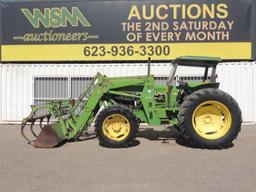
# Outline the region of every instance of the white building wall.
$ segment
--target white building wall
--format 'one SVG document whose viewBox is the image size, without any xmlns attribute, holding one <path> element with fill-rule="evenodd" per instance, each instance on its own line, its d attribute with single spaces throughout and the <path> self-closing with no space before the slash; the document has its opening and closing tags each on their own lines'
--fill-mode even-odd
<svg viewBox="0 0 256 192">
<path fill-rule="evenodd" d="M 243 62 L 239 63 L 224 63 L 219 66 L 217 71 L 218 75 L 218 81 L 221 83 L 219 88 L 231 94 L 237 101 L 242 111 L 243 116 L 243 120 L 248 122 L 252 121 L 256 121 L 255 113 L 252 111 L 256 108 L 253 108 L 254 99 L 256 95 L 253 96 L 253 89 L 256 90 L 252 87 L 255 86 L 255 81 L 252 79 L 256 77 L 256 73 L 253 70 L 255 63 L 253 62 L 250 63 L 246 62 Z"/>
<path fill-rule="evenodd" d="M 147 72 L 147 64 L 3 64 L 0 65 L 1 73 L 0 79 L 1 91 L 1 109 L 0 113 L 1 117 L 0 119 L 1 123 L 17 122 L 29 114 L 31 105 L 33 101 L 33 77 L 38 76 L 94 76 L 98 71 L 109 76 L 145 75 Z M 256 122 L 256 102 L 254 98 L 256 98 L 256 67 L 254 62 L 241 62 L 239 63 L 223 63 L 218 66 L 218 81 L 221 82 L 221 89 L 230 93 L 238 101 L 243 113 L 243 120 L 247 122 Z M 168 76 L 170 71 L 170 64 L 164 63 L 166 64 L 152 64 L 152 74 L 159 76 Z M 176 74 L 180 76 L 198 76 L 203 74 L 203 70 L 196 68 L 187 69 L 180 68 Z"/>
<path fill-rule="evenodd" d="M 253 106 L 252 104 L 253 108 L 253 121 L 256 122 L 256 61 L 255 64 L 253 66 Z"/>
</svg>

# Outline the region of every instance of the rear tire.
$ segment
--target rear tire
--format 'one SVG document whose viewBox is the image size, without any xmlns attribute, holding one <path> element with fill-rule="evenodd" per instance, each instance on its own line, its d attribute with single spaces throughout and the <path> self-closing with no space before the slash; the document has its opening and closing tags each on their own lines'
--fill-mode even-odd
<svg viewBox="0 0 256 192">
<path fill-rule="evenodd" d="M 179 121 L 179 127 L 181 132 L 183 136 L 188 142 L 194 146 L 202 148 L 214 149 L 218 149 L 223 148 L 230 145 L 233 141 L 238 135 L 241 129 L 242 118 L 241 115 L 241 111 L 236 101 L 228 94 L 220 90 L 216 89 L 208 88 L 210 89 L 203 89 L 195 92 L 188 96 L 182 104 L 178 115 Z"/>
<path fill-rule="evenodd" d="M 136 118 L 130 110 L 124 107 L 116 106 L 112 107 L 110 107 L 103 109 L 97 117 L 95 127 L 96 134 L 98 138 L 100 145 L 103 146 L 113 148 L 129 147 L 129 146 L 136 136 L 136 133 L 138 129 L 138 122 Z"/>
</svg>

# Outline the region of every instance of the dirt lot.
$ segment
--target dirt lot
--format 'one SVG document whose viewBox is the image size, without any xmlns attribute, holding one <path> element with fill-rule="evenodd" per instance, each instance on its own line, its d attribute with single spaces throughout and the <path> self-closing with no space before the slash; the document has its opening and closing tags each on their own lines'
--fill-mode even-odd
<svg viewBox="0 0 256 192">
<path fill-rule="evenodd" d="M 84 191 L 88 192 L 92 191 L 99 192 L 103 191 L 110 192 L 114 191 L 129 192 L 155 191 L 159 192 L 174 191 L 181 192 L 193 191 L 197 192 L 214 191 L 221 191 L 225 192 L 229 191 L 254 192 L 256 187 L 256 126 L 244 126 L 239 137 L 229 149 L 219 150 L 204 150 L 187 147 L 176 131 L 171 131 L 163 127 L 154 129 L 150 128 L 142 129 L 133 147 L 122 149 L 110 149 L 104 148 L 98 145 L 98 141 L 94 138 L 85 141 L 68 143 L 58 148 L 52 149 L 34 149 L 24 141 L 20 134 L 19 126 L 12 126 L 0 125 L 1 134 L 0 147 L 0 192 L 27 192 L 34 191 L 38 192 L 45 191 L 55 192 L 60 191 Z"/>
</svg>

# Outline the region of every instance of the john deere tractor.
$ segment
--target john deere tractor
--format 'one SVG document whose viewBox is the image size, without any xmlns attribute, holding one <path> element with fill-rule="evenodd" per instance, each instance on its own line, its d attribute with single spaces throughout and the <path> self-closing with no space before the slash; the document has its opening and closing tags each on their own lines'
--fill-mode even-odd
<svg viewBox="0 0 256 192">
<path fill-rule="evenodd" d="M 145 123 L 153 126 L 168 125 L 172 125 L 178 129 L 183 137 L 192 145 L 202 148 L 222 148 L 231 143 L 238 135 L 240 131 L 242 122 L 241 111 L 236 101 L 228 94 L 218 89 L 220 84 L 216 82 L 216 68 L 221 59 L 210 57 L 178 57 L 172 64 L 169 79 L 166 85 L 159 85 L 155 83 L 154 76 L 150 74 L 150 63 L 148 69 L 148 74 L 144 76 L 124 77 L 120 77 L 110 78 L 98 73 L 77 100 L 70 99 L 59 101 L 50 102 L 44 105 L 38 106 L 32 106 L 32 112 L 27 118 L 23 119 L 21 128 L 23 137 L 36 148 L 51 148 L 56 146 L 65 141 L 74 140 L 87 131 L 92 122 L 95 121 L 95 132 L 101 145 L 114 148 L 127 146 L 136 136 L 140 123 Z M 202 81 L 190 81 L 186 82 L 175 80 L 175 74 L 178 66 L 203 67 L 205 70 Z M 36 139 L 31 141 L 24 133 L 24 128 L 28 125 Z M 33 128 L 38 119 L 38 126 L 43 130 L 37 135 Z M 43 110 L 44 114 L 39 113 Z"/>
</svg>

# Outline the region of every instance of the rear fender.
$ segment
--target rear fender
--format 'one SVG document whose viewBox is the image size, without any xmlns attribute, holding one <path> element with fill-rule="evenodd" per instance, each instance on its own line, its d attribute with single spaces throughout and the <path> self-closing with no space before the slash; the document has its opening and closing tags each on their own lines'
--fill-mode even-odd
<svg viewBox="0 0 256 192">
<path fill-rule="evenodd" d="M 207 83 L 209 82 L 205 83 L 195 84 L 191 83 L 187 83 L 187 88 L 190 93 L 190 94 L 194 92 L 202 89 L 213 88 L 218 89 L 220 84 L 221 83 Z"/>
<path fill-rule="evenodd" d="M 213 88 L 218 89 L 220 84 L 219 83 L 207 82 L 187 82 L 183 84 L 180 84 L 178 88 L 179 90 L 176 102 L 177 103 L 181 104 L 184 100 L 184 98 L 188 95 L 192 94 L 192 93 L 202 89 Z"/>
</svg>

